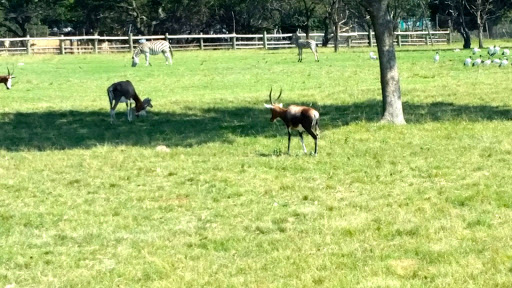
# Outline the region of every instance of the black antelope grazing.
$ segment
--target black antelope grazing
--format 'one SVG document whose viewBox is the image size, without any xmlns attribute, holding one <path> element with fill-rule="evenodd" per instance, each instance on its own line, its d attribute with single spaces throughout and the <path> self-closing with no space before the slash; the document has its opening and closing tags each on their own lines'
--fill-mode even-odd
<svg viewBox="0 0 512 288">
<path fill-rule="evenodd" d="M 144 54 L 146 61 L 146 66 L 150 65 L 149 60 L 149 55 L 157 55 L 161 53 L 163 54 L 166 60 L 166 64 L 172 64 L 173 51 L 171 45 L 167 41 L 159 40 L 157 41 L 145 42 L 138 46 L 135 50 L 132 57 L 132 67 L 136 67 L 139 62 L 139 58 L 140 54 Z"/>
<path fill-rule="evenodd" d="M 129 121 L 132 121 L 131 108 L 132 102 L 135 102 L 135 114 L 138 118 L 139 115 L 145 115 L 147 108 L 153 108 L 150 98 L 146 98 L 142 101 L 137 94 L 134 87 L 130 81 L 127 80 L 114 83 L 108 87 L 107 91 L 110 103 L 110 107 L 111 123 L 115 120 L 115 109 L 119 103 L 126 103 L 127 109 L 127 116 Z"/>
<path fill-rule="evenodd" d="M 15 77 L 13 74 L 14 72 L 14 67 L 12 73 L 7 66 L 8 74 L 9 75 L 4 75 L 0 76 L 0 83 L 6 84 L 5 85 L 7 89 L 11 89 L 12 81 Z"/>
<path fill-rule="evenodd" d="M 264 104 L 266 108 L 271 109 L 272 115 L 269 121 L 273 122 L 278 118 L 282 119 L 287 128 L 288 134 L 288 153 L 290 153 L 291 130 L 297 130 L 299 134 L 300 139 L 304 152 L 307 153 L 302 134 L 305 130 L 314 139 L 315 143 L 315 149 L 314 154 L 317 155 L 317 141 L 319 129 L 318 125 L 319 123 L 319 113 L 314 109 L 309 107 L 292 105 L 284 109 L 282 104 L 274 103 L 272 99 L 272 88 L 269 95 L 270 104 Z M 281 90 L 276 102 L 281 97 L 282 89 Z"/>
<path fill-rule="evenodd" d="M 298 62 L 302 62 L 302 57 L 303 49 L 305 48 L 309 48 L 313 53 L 316 61 L 319 62 L 319 60 L 317 50 L 317 45 L 315 41 L 310 39 L 306 40 L 301 40 L 299 35 L 297 34 L 299 33 L 294 33 L 293 35 L 292 33 L 292 38 L 291 43 L 298 47 L 298 55 L 299 57 Z"/>
</svg>

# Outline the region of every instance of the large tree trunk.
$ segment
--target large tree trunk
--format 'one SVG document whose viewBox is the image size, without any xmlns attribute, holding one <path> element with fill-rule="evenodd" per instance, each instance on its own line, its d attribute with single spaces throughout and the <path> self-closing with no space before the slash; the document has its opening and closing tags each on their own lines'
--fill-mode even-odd
<svg viewBox="0 0 512 288">
<path fill-rule="evenodd" d="M 396 124 L 406 124 L 403 114 L 399 76 L 393 40 L 394 40 L 393 21 L 388 13 L 388 0 L 363 0 L 362 3 L 369 13 L 374 30 L 378 49 L 380 68 L 380 74 L 383 103 L 383 114 L 381 122 L 388 122 Z"/>
<path fill-rule="evenodd" d="M 464 49 L 470 49 L 471 47 L 471 39 L 469 31 L 465 25 L 464 8 L 466 2 L 463 0 L 460 9 L 460 18 L 461 24 L 460 22 L 459 32 L 463 38 L 464 43 L 463 46 Z"/>
</svg>

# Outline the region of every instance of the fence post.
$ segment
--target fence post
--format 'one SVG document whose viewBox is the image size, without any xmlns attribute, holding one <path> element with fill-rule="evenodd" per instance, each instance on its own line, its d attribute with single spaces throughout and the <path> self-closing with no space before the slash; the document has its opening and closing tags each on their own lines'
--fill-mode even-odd
<svg viewBox="0 0 512 288">
<path fill-rule="evenodd" d="M 369 29 L 369 33 L 368 31 L 369 35 L 368 33 L 369 45 L 371 47 L 373 47 L 373 40 L 372 29 Z"/>
<path fill-rule="evenodd" d="M 200 40 L 200 44 L 199 42 L 200 46 L 200 50 L 204 50 L 203 36 L 202 38 L 203 33 L 200 33 L 201 37 Z"/>
<path fill-rule="evenodd" d="M 268 48 L 267 39 L 267 34 L 265 30 L 263 33 L 263 45 L 265 50 L 269 49 Z"/>
<path fill-rule="evenodd" d="M 425 36 L 425 42 L 428 47 L 429 43 L 428 36 Z"/>
<path fill-rule="evenodd" d="M 130 54 L 133 54 L 133 40 L 132 36 L 133 37 L 132 33 L 129 33 L 129 37 L 128 35 L 129 41 L 129 46 Z"/>
<path fill-rule="evenodd" d="M 59 40 L 60 44 L 60 54 L 63 55 L 65 54 L 65 50 L 64 43 L 65 40 L 63 39 L 64 35 L 61 35 L 61 38 L 63 38 Z"/>
<path fill-rule="evenodd" d="M 397 43 L 399 47 L 402 47 L 402 39 L 400 34 L 398 32 L 397 35 Z"/>
<path fill-rule="evenodd" d="M 165 35 L 165 39 L 168 44 L 169 42 L 169 35 L 167 32 Z"/>
<path fill-rule="evenodd" d="M 236 49 L 236 34 L 232 34 L 234 35 L 232 38 L 232 49 Z"/>
<path fill-rule="evenodd" d="M 347 44 L 348 48 L 351 48 L 352 46 L 352 37 L 351 36 L 347 36 Z"/>
<path fill-rule="evenodd" d="M 94 41 L 94 53 L 97 54 L 98 52 L 98 38 L 95 38 Z M 96 32 L 94 36 L 97 37 L 98 37 L 98 33 Z"/>
<path fill-rule="evenodd" d="M 29 39 L 27 39 L 27 44 L 26 42 L 27 46 L 27 54 L 30 55 L 31 53 L 31 40 Z M 27 34 L 27 38 L 30 38 L 29 34 L 28 36 Z"/>
<path fill-rule="evenodd" d="M 452 44 L 452 33 L 450 30 L 448 33 L 448 37 L 449 39 L 448 40 L 449 44 Z"/>
</svg>

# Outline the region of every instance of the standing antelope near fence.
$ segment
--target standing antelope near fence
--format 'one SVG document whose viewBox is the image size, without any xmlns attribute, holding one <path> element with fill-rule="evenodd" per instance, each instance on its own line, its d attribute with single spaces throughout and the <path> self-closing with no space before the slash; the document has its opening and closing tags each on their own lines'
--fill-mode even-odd
<svg viewBox="0 0 512 288">
<path fill-rule="evenodd" d="M 14 71 L 14 67 L 12 73 L 7 66 L 8 74 L 9 75 L 4 75 L 0 76 L 0 83 L 6 84 L 5 85 L 7 89 L 11 89 L 12 81 L 13 78 L 15 78 L 14 74 L 13 76 Z"/>
<path fill-rule="evenodd" d="M 302 62 L 302 57 L 303 49 L 305 48 L 309 48 L 313 53 L 316 61 L 319 62 L 319 60 L 317 50 L 317 45 L 315 41 L 309 39 L 305 40 L 301 40 L 299 35 L 297 34 L 299 33 L 293 33 L 292 36 L 291 43 L 298 47 L 298 55 L 299 57 L 298 62 Z"/>
<path fill-rule="evenodd" d="M 269 94 L 270 104 L 264 104 L 265 107 L 271 110 L 272 114 L 270 121 L 273 122 L 278 118 L 282 119 L 287 128 L 288 134 L 288 155 L 290 151 L 291 130 L 297 130 L 299 134 L 300 139 L 304 152 L 307 153 L 302 134 L 305 130 L 314 139 L 315 143 L 315 148 L 314 155 L 317 156 L 317 141 L 319 129 L 319 113 L 314 109 L 310 107 L 292 105 L 284 109 L 282 104 L 274 103 L 272 99 L 272 87 Z M 281 97 L 282 89 L 281 90 L 276 102 Z"/>
<path fill-rule="evenodd" d="M 145 42 L 139 45 L 134 51 L 132 58 L 132 67 L 136 67 L 139 62 L 139 58 L 140 54 L 144 54 L 146 61 L 146 66 L 150 65 L 149 60 L 149 55 L 157 55 L 161 53 L 163 54 L 166 60 L 166 64 L 172 64 L 173 50 L 170 44 L 167 41 L 159 40 L 157 41 Z"/>
<path fill-rule="evenodd" d="M 119 103 L 126 103 L 127 109 L 127 116 L 129 121 L 132 121 L 131 109 L 132 102 L 135 102 L 135 115 L 138 117 L 145 114 L 147 108 L 153 108 L 150 98 L 146 98 L 142 101 L 137 94 L 134 87 L 130 81 L 127 80 L 114 83 L 108 87 L 107 91 L 110 103 L 110 107 L 111 123 L 115 120 L 115 109 Z"/>
</svg>

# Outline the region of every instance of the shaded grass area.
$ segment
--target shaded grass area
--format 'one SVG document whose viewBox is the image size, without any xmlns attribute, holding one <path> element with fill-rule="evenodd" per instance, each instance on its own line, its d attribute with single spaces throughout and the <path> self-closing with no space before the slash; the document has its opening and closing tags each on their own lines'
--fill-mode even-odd
<svg viewBox="0 0 512 288">
<path fill-rule="evenodd" d="M 150 116 L 141 118 L 129 123 L 124 112 L 118 112 L 117 121 L 112 125 L 103 111 L 63 111 L 6 113 L 0 114 L 0 136 L 0 148 L 9 151 L 37 150 L 42 151 L 56 149 L 94 148 L 100 145 L 113 145 L 146 146 L 164 145 L 172 147 L 188 147 L 215 142 L 231 143 L 233 137 L 270 137 L 276 136 L 266 121 L 267 111 L 252 107 L 230 107 L 228 108 L 207 108 L 193 114 L 179 113 L 149 112 Z M 404 102 L 404 108 L 409 124 L 419 124 L 427 122 L 448 121 L 498 121 L 509 120 L 512 115 L 511 107 L 476 105 L 466 105 L 439 102 L 424 104 Z M 364 102 L 345 105 L 324 105 L 312 104 L 320 111 L 323 130 L 337 129 L 341 126 L 357 122 L 377 122 L 380 116 L 381 101 L 369 100 Z"/>
</svg>

